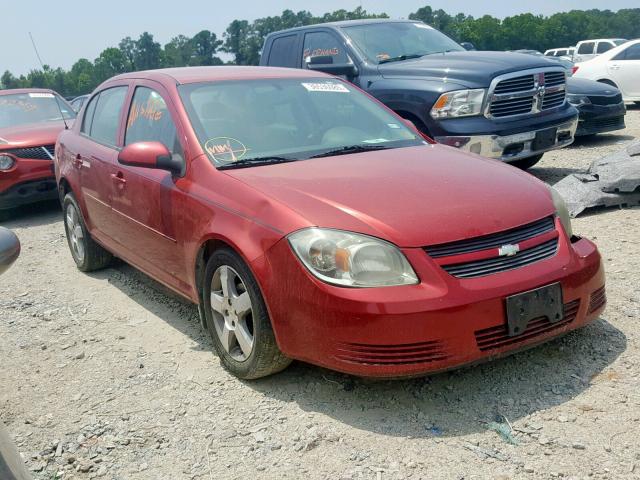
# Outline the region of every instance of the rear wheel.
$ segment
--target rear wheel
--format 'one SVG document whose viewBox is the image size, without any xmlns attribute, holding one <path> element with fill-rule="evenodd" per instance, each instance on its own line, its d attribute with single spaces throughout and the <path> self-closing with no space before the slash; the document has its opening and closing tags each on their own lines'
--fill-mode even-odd
<svg viewBox="0 0 640 480">
<path fill-rule="evenodd" d="M 512 165 L 523 170 L 526 170 L 532 167 L 540 161 L 544 154 L 540 154 L 535 156 L 509 162 Z"/>
<path fill-rule="evenodd" d="M 229 249 L 225 248 L 214 252 L 207 264 L 202 296 L 204 303 L 207 327 L 223 367 L 236 376 L 243 379 L 254 379 L 277 373 L 288 366 L 291 360 L 284 356 L 278 348 L 265 304 L 256 281 L 248 267 L 237 253 Z"/>
<path fill-rule="evenodd" d="M 87 229 L 79 207 L 73 193 L 68 193 L 65 197 L 63 203 L 64 222 L 67 239 L 72 256 L 79 270 L 86 272 L 97 270 L 106 267 L 112 260 L 112 255 L 92 239 Z"/>
</svg>

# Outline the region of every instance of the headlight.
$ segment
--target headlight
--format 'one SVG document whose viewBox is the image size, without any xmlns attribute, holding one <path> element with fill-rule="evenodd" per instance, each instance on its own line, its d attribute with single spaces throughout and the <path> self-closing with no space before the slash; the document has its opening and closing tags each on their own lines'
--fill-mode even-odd
<svg viewBox="0 0 640 480">
<path fill-rule="evenodd" d="M 589 98 L 585 95 L 572 94 L 568 94 L 567 97 L 567 101 L 571 104 L 575 106 L 589 105 L 592 103 Z"/>
<path fill-rule="evenodd" d="M 10 156 L 6 155 L 0 155 L 0 171 L 5 171 L 10 169 L 14 166 L 15 162 L 14 158 Z"/>
<path fill-rule="evenodd" d="M 482 106 L 484 101 L 485 93 L 485 89 L 475 89 L 471 90 L 461 90 L 449 92 L 441 95 L 431 110 L 431 116 L 435 119 L 439 119 L 478 115 L 482 113 Z"/>
<path fill-rule="evenodd" d="M 376 238 L 360 234 L 337 230 L 314 228 L 308 228 L 289 235 L 288 239 L 295 253 L 309 271 L 322 281 L 336 285 L 352 287 L 371 287 L 409 285 L 417 284 L 419 281 L 414 271 L 400 250 L 395 245 Z"/>
<path fill-rule="evenodd" d="M 570 239 L 573 235 L 571 223 L 571 217 L 565 202 L 561 196 L 554 188 L 549 186 L 550 191 L 556 212 L 563 226 L 565 231 Z"/>
</svg>

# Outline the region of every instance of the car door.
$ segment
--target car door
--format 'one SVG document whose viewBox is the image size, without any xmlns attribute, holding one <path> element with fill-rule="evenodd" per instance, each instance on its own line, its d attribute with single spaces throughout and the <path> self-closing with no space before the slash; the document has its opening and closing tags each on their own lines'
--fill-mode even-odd
<svg viewBox="0 0 640 480">
<path fill-rule="evenodd" d="M 640 81 L 637 80 L 640 78 L 640 43 L 635 43 L 619 53 L 607 63 L 607 67 L 608 73 L 611 78 L 621 90 L 625 99 L 632 99 L 636 100 L 640 98 Z"/>
<path fill-rule="evenodd" d="M 579 44 L 576 54 L 576 62 L 583 62 L 588 60 L 594 57 L 595 45 L 595 41 L 590 41 L 586 42 L 583 42 Z"/>
<path fill-rule="evenodd" d="M 184 281 L 186 277 L 186 266 L 179 253 L 177 235 L 181 192 L 176 187 L 177 180 L 169 171 L 130 166 L 114 163 L 111 172 L 112 204 L 117 241 L 128 250 L 128 257 L 141 268 L 165 283 L 175 285 L 176 279 Z M 164 144 L 174 156 L 180 156 L 184 160 L 186 149 L 178 133 L 183 129 L 178 127 L 177 116 L 167 93 L 160 85 L 154 82 L 141 80 L 136 82 L 128 109 L 124 133 L 124 146 L 139 142 L 156 141 Z"/>
<path fill-rule="evenodd" d="M 86 219 L 89 225 L 89 229 L 99 237 L 103 235 L 113 238 L 114 232 L 111 205 L 111 170 L 110 166 L 117 162 L 118 150 L 118 133 L 128 89 L 127 84 L 108 88 L 93 96 L 84 113 L 79 137 L 75 143 L 73 164 L 79 171 L 81 202 L 84 206 Z"/>
</svg>

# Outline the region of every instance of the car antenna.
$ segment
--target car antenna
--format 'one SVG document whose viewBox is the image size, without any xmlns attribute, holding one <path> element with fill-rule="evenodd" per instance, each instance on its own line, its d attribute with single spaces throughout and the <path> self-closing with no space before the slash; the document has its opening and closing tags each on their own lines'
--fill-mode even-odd
<svg viewBox="0 0 640 480">
<path fill-rule="evenodd" d="M 61 117 L 65 127 L 65 131 L 66 130 L 70 129 L 66 121 L 61 105 L 60 105 L 58 96 L 55 94 L 53 94 L 55 100 L 61 115 Z"/>
</svg>

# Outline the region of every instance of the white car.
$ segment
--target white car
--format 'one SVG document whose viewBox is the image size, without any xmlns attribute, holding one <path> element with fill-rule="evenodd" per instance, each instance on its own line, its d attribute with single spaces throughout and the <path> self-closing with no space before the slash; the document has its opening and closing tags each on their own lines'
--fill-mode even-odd
<svg viewBox="0 0 640 480">
<path fill-rule="evenodd" d="M 579 78 L 586 78 L 615 86 L 621 91 L 625 101 L 640 103 L 640 38 L 618 46 L 601 55 L 586 62 L 574 65 L 574 77 Z"/>
<path fill-rule="evenodd" d="M 584 62 L 607 52 L 616 47 L 628 41 L 625 39 L 593 39 L 589 40 L 579 41 L 575 48 L 575 52 L 572 60 L 577 63 L 580 62 Z"/>
<path fill-rule="evenodd" d="M 574 55 L 575 51 L 575 47 L 568 47 L 564 48 L 557 48 L 544 51 L 544 56 L 555 57 L 566 57 L 572 59 Z"/>
</svg>

